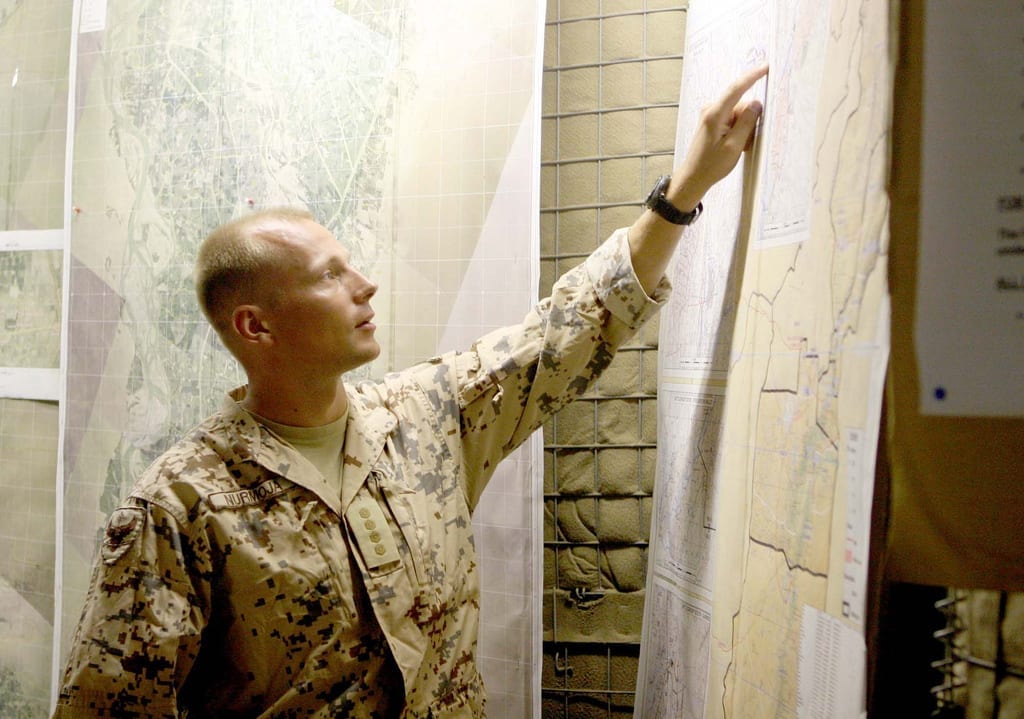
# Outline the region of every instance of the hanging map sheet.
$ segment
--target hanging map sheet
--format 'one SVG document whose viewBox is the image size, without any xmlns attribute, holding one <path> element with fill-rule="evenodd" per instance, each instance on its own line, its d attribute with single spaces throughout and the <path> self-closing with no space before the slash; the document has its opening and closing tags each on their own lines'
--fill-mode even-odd
<svg viewBox="0 0 1024 719">
<path fill-rule="evenodd" d="M 694 130 L 700 108 L 720 95 L 728 81 L 767 59 L 770 76 L 750 91 L 766 105 L 756 144 L 733 174 L 707 194 L 704 216 L 685 235 L 671 275 L 677 291 L 662 316 L 660 347 L 658 468 L 636 717 L 859 717 L 864 701 L 864 619 L 870 503 L 888 340 L 886 268 L 888 204 L 886 190 L 892 65 L 888 2 L 694 0 L 689 9 L 676 155 L 679 162 Z"/>
<path fill-rule="evenodd" d="M 190 426 L 217 409 L 224 392 L 245 380 L 199 312 L 191 279 L 197 245 L 214 226 L 255 208 L 291 204 L 305 207 L 351 251 L 352 263 L 382 286 L 373 300 L 383 352 L 378 361 L 351 374 L 351 382 L 408 366 L 524 316 L 535 299 L 537 187 L 541 4 L 508 1 L 481 5 L 459 0 L 417 4 L 403 0 L 185 0 L 94 0 L 82 4 L 78 37 L 71 221 L 68 398 L 64 436 L 64 537 L 61 645 L 65 651 L 82 604 L 98 531 L 143 469 Z M 534 467 L 528 446 L 495 477 L 475 516 L 482 566 L 480 665 L 497 711 L 506 706 L 509 716 L 529 716 L 538 630 L 532 545 Z"/>
</svg>

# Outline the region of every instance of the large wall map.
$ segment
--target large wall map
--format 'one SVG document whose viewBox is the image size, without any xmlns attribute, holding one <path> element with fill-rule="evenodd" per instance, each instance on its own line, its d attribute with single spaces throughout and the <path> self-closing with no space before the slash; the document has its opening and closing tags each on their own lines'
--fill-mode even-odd
<svg viewBox="0 0 1024 719">
<path fill-rule="evenodd" d="M 399 0 L 217 0 L 113 0 L 83 3 L 83 25 L 78 40 L 72 191 L 68 390 L 64 443 L 65 484 L 62 648 L 78 618 L 99 529 L 146 465 L 193 424 L 217 408 L 225 392 L 245 380 L 198 312 L 191 281 L 197 243 L 216 225 L 253 208 L 284 204 L 305 206 L 350 249 L 354 264 L 382 284 L 374 302 L 384 354 L 350 379 L 372 376 L 440 351 L 457 308 L 487 304 L 490 313 L 459 323 L 473 335 L 523 317 L 534 297 L 531 276 L 508 268 L 527 266 L 537 238 L 530 231 L 536 189 L 532 107 L 538 79 L 539 3 L 503 2 L 481 7 L 459 0 L 420 4 Z M 525 641 L 533 614 L 527 603 L 512 620 L 484 605 L 483 667 L 497 712 L 510 703 L 509 716 L 527 716 L 532 645 Z M 484 592 L 533 597 L 528 538 L 522 556 L 502 565 L 503 586 Z M 488 290 L 497 283 L 472 274 L 482 268 L 503 279 L 486 304 L 460 296 L 465 287 Z M 529 493 L 531 464 L 518 466 L 519 491 Z M 500 530 L 530 533 L 506 517 Z M 481 545 L 505 546 L 481 530 Z"/>
<path fill-rule="evenodd" d="M 746 163 L 704 200 L 708 210 L 683 244 L 695 255 L 677 258 L 673 278 L 678 290 L 662 318 L 658 479 L 637 712 L 642 717 L 859 717 L 863 705 L 864 625 L 868 523 L 884 371 L 889 347 L 886 268 L 888 203 L 886 188 L 893 63 L 887 3 L 876 0 L 778 0 L 771 2 L 696 0 L 690 5 L 677 156 L 691 137 L 698 109 L 722 92 L 708 78 L 724 83 L 755 62 L 769 60 L 770 76 L 751 91 L 766 102 L 760 136 Z M 665 631 L 675 617 L 690 617 L 677 630 Z"/>
<path fill-rule="evenodd" d="M 0 0 L 0 275 L 0 464 L 2 468 L 0 512 L 0 715 L 7 719 L 43 719 L 49 712 L 52 656 L 57 503 L 56 492 L 59 422 L 58 399 L 60 378 L 65 153 L 70 32 L 73 0 Z"/>
</svg>

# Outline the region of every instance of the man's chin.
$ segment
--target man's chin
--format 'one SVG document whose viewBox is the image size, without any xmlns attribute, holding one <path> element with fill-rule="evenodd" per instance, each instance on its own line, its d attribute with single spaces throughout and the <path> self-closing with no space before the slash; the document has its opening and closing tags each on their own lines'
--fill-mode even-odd
<svg viewBox="0 0 1024 719">
<path fill-rule="evenodd" d="M 363 366 L 377 359 L 380 355 L 382 350 L 379 344 L 374 342 L 372 346 L 367 346 L 363 352 L 355 353 L 349 359 L 345 372 L 351 371 Z"/>
</svg>

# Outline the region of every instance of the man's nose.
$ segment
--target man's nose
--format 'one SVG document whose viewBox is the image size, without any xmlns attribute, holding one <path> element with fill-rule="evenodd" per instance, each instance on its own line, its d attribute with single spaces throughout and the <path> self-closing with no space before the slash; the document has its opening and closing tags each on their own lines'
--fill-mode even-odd
<svg viewBox="0 0 1024 719">
<path fill-rule="evenodd" d="M 356 272 L 356 288 L 354 294 L 355 299 L 360 302 L 365 302 L 370 300 L 377 292 L 379 288 L 379 284 L 374 282 L 361 273 Z"/>
</svg>

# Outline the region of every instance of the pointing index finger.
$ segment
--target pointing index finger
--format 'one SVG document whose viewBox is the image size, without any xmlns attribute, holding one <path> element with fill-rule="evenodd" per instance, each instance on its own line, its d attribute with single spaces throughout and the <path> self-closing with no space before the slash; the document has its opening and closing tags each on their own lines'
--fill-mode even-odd
<svg viewBox="0 0 1024 719">
<path fill-rule="evenodd" d="M 723 97 L 721 98 L 719 107 L 721 110 L 730 111 L 735 107 L 742 97 L 757 81 L 766 76 L 769 68 L 767 62 L 754 68 L 738 78 L 731 84 Z"/>
</svg>

